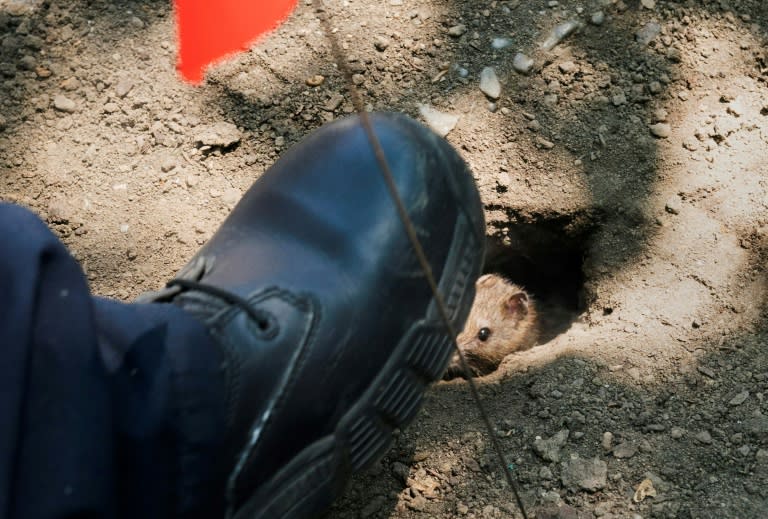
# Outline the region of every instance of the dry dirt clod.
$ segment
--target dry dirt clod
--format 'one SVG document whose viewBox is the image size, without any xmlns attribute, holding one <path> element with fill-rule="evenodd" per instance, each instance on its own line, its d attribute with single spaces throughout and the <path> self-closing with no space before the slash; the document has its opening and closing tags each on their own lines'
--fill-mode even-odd
<svg viewBox="0 0 768 519">
<path fill-rule="evenodd" d="M 573 458 L 568 461 L 562 463 L 562 468 L 561 479 L 564 486 L 573 490 L 580 489 L 592 492 L 604 488 L 607 483 L 607 464 L 598 458 L 589 459 Z"/>
<path fill-rule="evenodd" d="M 59 111 L 67 113 L 75 113 L 77 110 L 77 104 L 72 100 L 63 95 L 58 95 L 54 97 L 53 104 L 54 108 Z"/>
<path fill-rule="evenodd" d="M 241 141 L 242 135 L 236 125 L 228 122 L 218 122 L 201 128 L 194 136 L 193 141 L 199 146 L 206 146 L 222 148 L 228 148 Z"/>
<path fill-rule="evenodd" d="M 565 445 L 571 432 L 567 430 L 562 430 L 553 436 L 547 439 L 537 437 L 534 441 L 533 446 L 536 453 L 543 459 L 547 461 L 558 462 L 560 459 L 560 451 Z"/>
<path fill-rule="evenodd" d="M 308 86 L 315 87 L 319 86 L 323 84 L 325 80 L 325 76 L 317 74 L 319 75 L 314 75 L 307 78 L 305 81 Z"/>
</svg>

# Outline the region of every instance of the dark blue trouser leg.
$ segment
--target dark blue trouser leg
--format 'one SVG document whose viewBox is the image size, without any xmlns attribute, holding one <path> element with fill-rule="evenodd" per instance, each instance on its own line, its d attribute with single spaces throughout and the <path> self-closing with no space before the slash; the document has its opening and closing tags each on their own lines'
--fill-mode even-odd
<svg viewBox="0 0 768 519">
<path fill-rule="evenodd" d="M 35 519 L 82 517 L 211 517 L 222 491 L 212 485 L 217 447 L 224 432 L 223 385 L 219 372 L 219 354 L 203 326 L 176 307 L 165 305 L 130 305 L 92 297 L 80 267 L 46 226 L 30 212 L 14 205 L 0 204 L 0 227 L 3 236 L 0 248 L 0 517 Z"/>
</svg>

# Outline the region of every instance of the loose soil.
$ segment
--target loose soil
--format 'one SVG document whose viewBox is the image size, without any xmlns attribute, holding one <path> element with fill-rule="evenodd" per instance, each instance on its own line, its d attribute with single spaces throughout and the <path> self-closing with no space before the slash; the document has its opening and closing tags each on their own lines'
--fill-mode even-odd
<svg viewBox="0 0 768 519">
<path fill-rule="evenodd" d="M 477 381 L 507 459 L 519 481 L 531 518 L 762 518 L 768 508 L 768 272 L 768 108 L 767 5 L 759 0 L 559 0 L 331 0 L 327 2 L 362 93 L 371 109 L 401 111 L 419 118 L 419 103 L 459 118 L 447 137 L 472 167 L 483 199 L 493 251 L 487 265 L 525 286 L 540 302 L 544 331 L 541 345 L 508 358 L 496 373 Z M 95 293 L 124 300 L 160 286 L 208 239 L 244 191 L 287 148 L 324 123 L 353 112 L 312 9 L 305 1 L 279 30 L 242 55 L 213 69 L 202 87 L 184 85 L 176 74 L 173 14 L 167 1 L 0 0 L 0 199 L 22 203 L 44 218 L 82 264 Z M 356 478 L 329 515 L 334 518 L 520 517 L 463 380 L 436 384 L 417 422 L 397 435 L 393 450 L 370 471 Z M 581 24 L 549 52 L 540 46 L 553 28 L 569 19 Z M 480 72 L 493 66 L 502 86 L 495 102 L 480 92 Z M 518 51 L 534 58 L 533 70 L 522 76 L 511 66 Z M 649 43 L 638 41 L 637 32 L 653 37 Z"/>
</svg>

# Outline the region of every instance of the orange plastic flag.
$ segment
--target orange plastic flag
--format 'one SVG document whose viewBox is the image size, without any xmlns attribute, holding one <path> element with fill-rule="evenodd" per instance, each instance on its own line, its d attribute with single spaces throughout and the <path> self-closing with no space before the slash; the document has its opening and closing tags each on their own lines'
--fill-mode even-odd
<svg viewBox="0 0 768 519">
<path fill-rule="evenodd" d="M 295 7 L 297 0 L 175 0 L 175 7 L 179 46 L 178 69 L 185 80 L 195 84 L 202 82 L 206 67 L 238 52 L 246 50 L 263 34 L 275 28 L 286 19 Z"/>
</svg>

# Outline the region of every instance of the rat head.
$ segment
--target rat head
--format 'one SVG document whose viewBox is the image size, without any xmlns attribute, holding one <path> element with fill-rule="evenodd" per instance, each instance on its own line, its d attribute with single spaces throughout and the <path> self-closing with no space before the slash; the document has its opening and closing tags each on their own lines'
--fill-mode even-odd
<svg viewBox="0 0 768 519">
<path fill-rule="evenodd" d="M 532 301 L 523 289 L 495 274 L 486 274 L 477 281 L 475 301 L 464 328 L 457 338 L 458 345 L 464 354 L 470 367 L 476 375 L 484 375 L 494 370 L 505 356 L 513 352 L 531 347 L 535 339 L 535 310 Z M 458 355 L 454 355 L 446 377 L 463 376 Z"/>
</svg>

